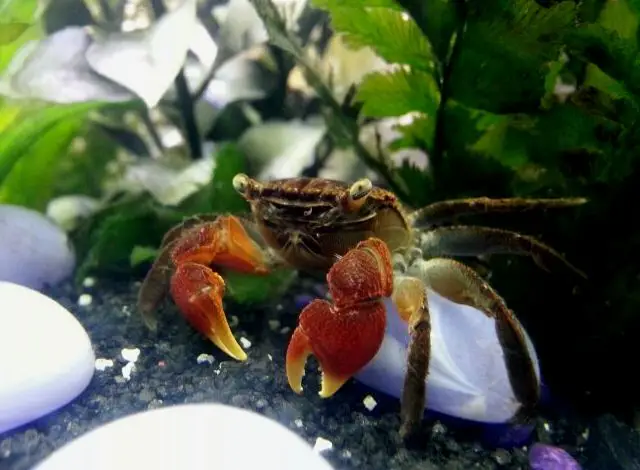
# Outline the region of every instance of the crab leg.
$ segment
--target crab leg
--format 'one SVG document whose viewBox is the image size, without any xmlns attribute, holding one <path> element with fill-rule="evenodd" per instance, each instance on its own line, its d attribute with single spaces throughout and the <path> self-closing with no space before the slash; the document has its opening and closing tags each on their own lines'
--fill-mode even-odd
<svg viewBox="0 0 640 470">
<path fill-rule="evenodd" d="M 297 393 L 302 393 L 302 379 L 307 358 L 312 354 L 316 357 L 322 370 L 320 397 L 330 397 L 343 386 L 345 382 L 369 362 L 381 347 L 386 325 L 386 312 L 383 299 L 390 296 L 393 290 L 393 272 L 389 252 L 383 241 L 371 238 L 360 243 L 337 261 L 328 272 L 327 281 L 333 303 L 323 300 L 314 300 L 303 309 L 299 318 L 299 323 L 292 336 L 286 353 L 286 372 L 290 386 Z"/>
<path fill-rule="evenodd" d="M 447 200 L 437 202 L 416 210 L 409 217 L 412 225 L 419 227 L 432 226 L 462 216 L 492 213 L 498 213 L 523 212 L 532 210 L 564 208 L 578 206 L 587 202 L 586 198 L 554 198 L 550 199 L 500 198 L 495 199 L 484 197 Z"/>
<path fill-rule="evenodd" d="M 269 270 L 263 253 L 259 246 L 253 241 L 237 218 L 232 216 L 219 216 L 214 220 L 188 226 L 183 225 L 173 236 L 169 237 L 158 258 L 147 275 L 140 292 L 138 306 L 147 324 L 156 325 L 151 315 L 167 286 L 168 272 L 171 265 L 175 266 L 175 271 L 170 280 L 170 291 L 179 309 L 192 326 L 207 337 L 222 350 L 238 360 L 246 360 L 246 355 L 231 333 L 222 304 L 225 284 L 221 276 L 212 270 L 210 266 L 226 268 L 239 272 L 254 274 L 267 274 Z"/>
<path fill-rule="evenodd" d="M 540 386 L 535 366 L 527 344 L 524 332 L 503 300 L 491 286 L 469 267 L 452 259 L 436 258 L 426 261 L 422 260 L 413 265 L 408 274 L 414 275 L 428 287 L 444 297 L 454 302 L 475 308 L 496 321 L 496 333 L 503 351 L 510 384 L 515 396 L 522 405 L 518 417 L 527 417 L 536 406 L 540 397 Z M 410 435 L 421 418 L 424 407 L 424 364 L 428 364 L 430 348 L 424 333 L 419 336 L 415 325 L 420 325 L 425 332 L 429 323 L 427 308 L 414 303 L 412 318 L 409 322 L 409 327 L 413 329 L 409 345 L 408 365 L 402 404 L 403 426 L 402 430 L 405 436 Z M 401 313 L 401 304 L 399 300 L 395 301 Z M 406 319 L 407 312 L 400 314 Z"/>
<path fill-rule="evenodd" d="M 408 324 L 409 336 L 409 342 L 407 352 L 407 371 L 404 382 L 401 403 L 401 426 L 400 433 L 402 437 L 411 437 L 420 424 L 425 406 L 425 393 L 431 353 L 431 324 L 426 291 L 424 283 L 419 279 L 412 277 L 400 277 L 395 280 L 395 285 L 392 299 L 401 317 Z"/>
<path fill-rule="evenodd" d="M 421 236 L 420 244 L 424 256 L 430 257 L 447 256 L 477 256 L 483 254 L 502 254 L 529 255 L 539 267 L 547 271 L 551 271 L 554 265 L 562 265 L 581 277 L 586 279 L 586 274 L 571 264 L 559 253 L 552 248 L 532 237 L 507 230 L 475 226 L 452 226 L 438 228 L 428 231 Z"/>
</svg>

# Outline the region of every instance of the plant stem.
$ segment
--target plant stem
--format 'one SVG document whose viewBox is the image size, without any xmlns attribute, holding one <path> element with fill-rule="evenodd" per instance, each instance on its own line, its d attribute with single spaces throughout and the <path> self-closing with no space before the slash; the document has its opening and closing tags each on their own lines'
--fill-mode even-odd
<svg viewBox="0 0 640 470">
<path fill-rule="evenodd" d="M 181 115 L 186 136 L 185 136 L 190 152 L 192 159 L 198 159 L 203 157 L 202 143 L 195 116 L 194 101 L 189 89 L 183 66 L 176 77 L 174 83 L 176 88 L 178 109 Z M 156 19 L 158 19 L 167 12 L 163 0 L 149 0 Z"/>
<path fill-rule="evenodd" d="M 458 27 L 456 31 L 452 48 L 446 62 L 442 68 L 440 92 L 440 101 L 436 115 L 436 119 L 434 141 L 433 149 L 429 156 L 429 161 L 434 183 L 437 188 L 439 182 L 438 173 L 443 163 L 446 151 L 445 132 L 445 120 L 446 108 L 450 93 L 451 74 L 460 53 L 462 39 L 466 25 L 466 11 L 464 2 L 459 2 L 458 6 L 459 10 L 460 20 Z"/>
</svg>

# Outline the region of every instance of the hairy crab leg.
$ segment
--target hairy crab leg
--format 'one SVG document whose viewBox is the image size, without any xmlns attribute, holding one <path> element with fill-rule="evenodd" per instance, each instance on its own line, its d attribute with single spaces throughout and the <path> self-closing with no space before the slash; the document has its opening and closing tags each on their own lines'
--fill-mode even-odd
<svg viewBox="0 0 640 470">
<path fill-rule="evenodd" d="M 373 358 L 381 346 L 386 326 L 386 311 L 383 299 L 390 296 L 393 290 L 393 272 L 389 251 L 382 240 L 371 238 L 362 242 L 339 259 L 331 268 L 326 277 L 333 303 L 323 300 L 314 300 L 303 309 L 299 317 L 299 322 L 291 338 L 286 355 L 286 373 L 291 388 L 297 393 L 302 393 L 302 379 L 307 358 L 312 354 L 316 357 L 322 370 L 320 397 L 329 397 L 336 393 L 347 381 Z"/>
<path fill-rule="evenodd" d="M 434 203 L 414 211 L 409 216 L 410 224 L 415 227 L 427 227 L 448 221 L 461 216 L 492 213 L 513 213 L 529 211 L 573 207 L 587 203 L 587 198 L 546 198 L 538 199 L 516 198 L 499 198 L 495 199 L 484 197 L 473 198 L 447 200 Z"/>
<path fill-rule="evenodd" d="M 521 407 L 517 417 L 527 417 L 535 408 L 540 398 L 540 389 L 539 378 L 522 328 L 500 295 L 472 269 L 461 263 L 451 259 L 435 258 L 427 261 L 419 260 L 409 269 L 408 274 L 420 279 L 425 285 L 444 297 L 456 303 L 470 306 L 482 312 L 490 318 L 495 319 L 497 336 L 504 354 L 505 362 L 511 387 Z M 415 391 L 407 390 L 406 394 L 418 394 L 417 386 Z M 415 401 L 424 395 L 423 390 L 421 395 L 414 398 Z M 412 370 L 412 364 L 408 364 L 408 370 Z"/>
<path fill-rule="evenodd" d="M 431 354 L 431 324 L 426 290 L 423 282 L 415 277 L 396 277 L 392 299 L 400 316 L 408 324 L 409 336 L 409 342 L 407 352 L 407 371 L 405 376 L 401 401 L 401 422 L 400 435 L 404 438 L 411 437 L 418 428 L 421 422 L 425 406 L 426 381 L 428 373 Z"/>
<path fill-rule="evenodd" d="M 170 291 L 179 309 L 193 327 L 206 336 L 221 349 L 234 358 L 241 360 L 246 359 L 246 355 L 231 333 L 222 304 L 222 298 L 224 294 L 224 281 L 210 266 L 224 267 L 239 272 L 253 274 L 267 274 L 269 269 L 264 253 L 249 235 L 240 221 L 235 216 L 218 216 L 214 220 L 191 225 L 187 228 L 183 223 L 179 231 L 180 235 L 174 237 L 165 244 L 144 281 L 138 299 L 138 306 L 147 324 L 156 325 L 152 314 L 170 282 Z M 168 273 L 173 266 L 175 271 L 168 282 Z"/>
<path fill-rule="evenodd" d="M 546 271 L 552 271 L 554 265 L 561 265 L 570 270 L 580 277 L 587 279 L 586 274 L 574 266 L 555 250 L 533 237 L 507 230 L 485 227 L 459 225 L 461 226 L 442 227 L 429 230 L 422 234 L 420 240 L 420 247 L 425 257 L 453 256 L 472 256 L 496 254 L 530 255 L 536 264 Z"/>
</svg>

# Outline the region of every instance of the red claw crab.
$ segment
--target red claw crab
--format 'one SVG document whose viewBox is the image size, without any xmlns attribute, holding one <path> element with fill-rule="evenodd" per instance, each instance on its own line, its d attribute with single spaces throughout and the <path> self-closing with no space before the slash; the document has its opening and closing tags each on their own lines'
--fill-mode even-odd
<svg viewBox="0 0 640 470">
<path fill-rule="evenodd" d="M 365 368 L 381 350 L 387 328 L 390 308 L 399 317 L 408 335 L 401 395 L 402 435 L 411 436 L 422 419 L 431 371 L 440 321 L 435 318 L 436 295 L 456 304 L 474 308 L 475 316 L 491 319 L 493 334 L 518 413 L 527 414 L 536 406 L 540 395 L 539 371 L 526 334 L 503 300 L 479 274 L 453 257 L 498 254 L 530 255 L 545 270 L 563 265 L 582 275 L 557 252 L 533 238 L 508 230 L 462 225 L 442 225 L 461 215 L 577 206 L 585 199 L 500 199 L 478 198 L 443 201 L 413 211 L 403 206 L 392 192 L 376 187 L 366 178 L 350 184 L 318 178 L 293 178 L 262 183 L 240 173 L 233 178 L 233 186 L 251 205 L 250 219 L 225 214 L 190 217 L 164 236 L 159 254 L 141 286 L 138 306 L 148 326 L 156 328 L 153 313 L 167 290 L 188 322 L 234 359 L 245 360 L 247 356 L 232 334 L 223 307 L 225 283 L 219 272 L 225 269 L 265 276 L 279 263 L 301 270 L 325 272 L 331 300 L 315 299 L 302 310 L 286 353 L 286 372 L 291 389 L 300 394 L 306 359 L 313 353 L 322 368 L 321 397 L 331 397 L 345 382 Z"/>
</svg>

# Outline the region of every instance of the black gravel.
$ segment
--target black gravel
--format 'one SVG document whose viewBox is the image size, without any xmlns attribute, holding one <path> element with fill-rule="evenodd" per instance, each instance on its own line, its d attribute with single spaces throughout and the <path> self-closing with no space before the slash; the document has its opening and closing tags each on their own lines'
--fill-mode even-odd
<svg viewBox="0 0 640 470">
<path fill-rule="evenodd" d="M 335 398 L 324 401 L 317 396 L 317 377 L 313 363 L 305 379 L 305 396 L 297 396 L 289 389 L 284 372 L 284 351 L 298 311 L 293 298 L 284 298 L 280 304 L 250 310 L 231 305 L 227 306 L 228 315 L 240 319 L 233 329 L 238 337 L 243 336 L 251 342 L 248 362 L 241 363 L 230 360 L 185 324 L 169 301 L 160 314 L 162 329 L 156 334 L 150 334 L 133 309 L 137 285 L 98 281 L 94 287 L 77 290 L 68 284 L 50 293 L 77 316 L 90 334 L 97 357 L 114 360 L 114 367 L 96 373 L 88 389 L 72 403 L 60 410 L 24 427 L 0 436 L 0 469 L 27 470 L 64 444 L 106 422 L 143 410 L 184 403 L 218 402 L 256 411 L 282 423 L 313 445 L 318 437 L 329 439 L 334 447 L 323 453 L 337 470 L 362 469 L 512 469 L 528 469 L 528 447 L 509 449 L 489 448 L 439 421 L 429 423 L 422 446 L 410 449 L 404 447 L 397 433 L 399 422 L 397 400 L 389 399 L 354 382 L 347 384 Z M 590 424 L 563 413 L 555 412 L 539 419 L 535 440 L 560 446 L 568 451 L 587 469 L 640 469 L 640 437 L 607 415 Z M 141 353 L 130 380 L 123 379 L 121 370 L 125 362 L 120 355 L 122 348 L 139 348 Z M 370 393 L 378 403 L 373 412 L 364 407 L 363 400 Z M 77 301 L 82 293 L 90 293 L 93 298 L 91 305 L 80 307 Z M 214 355 L 213 363 L 197 364 L 197 357 L 203 353 Z M 310 286 L 297 285 L 296 292 L 310 292 Z"/>
</svg>

